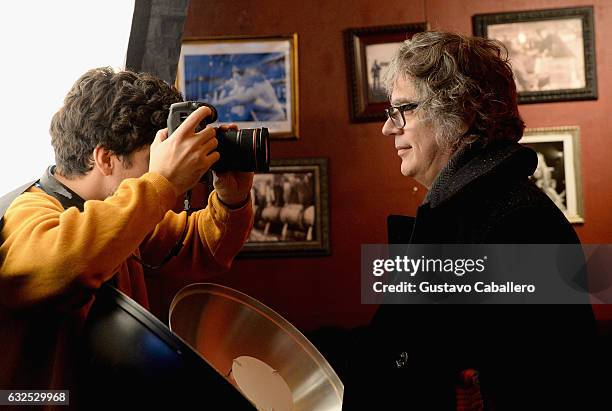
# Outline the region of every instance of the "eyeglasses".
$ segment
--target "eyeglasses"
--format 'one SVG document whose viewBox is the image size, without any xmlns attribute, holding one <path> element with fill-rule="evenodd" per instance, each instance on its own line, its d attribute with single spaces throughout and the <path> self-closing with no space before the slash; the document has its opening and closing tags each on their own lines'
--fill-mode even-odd
<svg viewBox="0 0 612 411">
<path fill-rule="evenodd" d="M 404 112 L 409 111 L 413 111 L 418 107 L 419 103 L 407 103 L 399 106 L 391 106 L 385 109 L 385 112 L 389 119 L 391 119 L 395 127 L 402 129 L 406 125 L 406 121 L 404 116 Z"/>
</svg>

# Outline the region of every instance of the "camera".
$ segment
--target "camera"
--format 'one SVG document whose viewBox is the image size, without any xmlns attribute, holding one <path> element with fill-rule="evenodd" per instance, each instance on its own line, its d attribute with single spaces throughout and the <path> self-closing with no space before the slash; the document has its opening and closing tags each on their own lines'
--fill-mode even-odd
<svg viewBox="0 0 612 411">
<path fill-rule="evenodd" d="M 216 137 L 218 141 L 217 149 L 221 158 L 210 168 L 216 172 L 230 171 L 261 172 L 269 172 L 270 158 L 268 128 L 262 127 L 253 129 L 227 130 L 216 129 Z M 190 114 L 201 106 L 205 106 L 211 109 L 212 114 L 200 122 L 195 131 L 201 131 L 207 124 L 214 123 L 218 117 L 216 108 L 210 104 L 192 101 L 171 104 L 167 124 L 169 137 Z"/>
</svg>

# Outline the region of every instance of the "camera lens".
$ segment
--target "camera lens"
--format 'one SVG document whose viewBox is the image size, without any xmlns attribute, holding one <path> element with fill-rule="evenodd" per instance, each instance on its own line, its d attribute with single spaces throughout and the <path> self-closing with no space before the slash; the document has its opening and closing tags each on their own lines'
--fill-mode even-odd
<svg viewBox="0 0 612 411">
<path fill-rule="evenodd" d="M 229 130 L 225 131 L 217 129 L 218 150 L 220 154 L 220 159 L 211 167 L 215 171 L 231 171 L 229 170 L 252 172 L 265 172 L 269 171 L 270 156 L 269 149 L 269 134 L 267 128 L 258 128 L 254 129 Z"/>
</svg>

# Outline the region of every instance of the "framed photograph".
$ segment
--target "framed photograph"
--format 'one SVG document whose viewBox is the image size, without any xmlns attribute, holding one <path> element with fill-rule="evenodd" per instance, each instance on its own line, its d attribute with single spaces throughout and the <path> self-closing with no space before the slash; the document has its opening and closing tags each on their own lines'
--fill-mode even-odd
<svg viewBox="0 0 612 411">
<path fill-rule="evenodd" d="M 311 159 L 290 159 L 272 160 L 269 173 L 256 173 L 251 194 L 255 213 L 253 230 L 239 255 L 243 257 L 284 257 L 314 255 L 330 255 L 329 227 L 327 158 L 313 158 Z"/>
<path fill-rule="evenodd" d="M 579 140 L 579 127 L 569 127 L 539 128 L 526 129 L 520 143 L 529 147 L 536 151 L 538 158 L 538 164 L 533 176 L 531 177 L 537 186 L 560 208 L 571 223 L 584 223 L 583 210 Z"/>
<path fill-rule="evenodd" d="M 218 123 L 236 123 L 239 128 L 267 127 L 272 138 L 299 138 L 298 100 L 297 33 L 289 36 L 277 37 L 251 37 L 196 39 L 185 39 L 182 45 L 177 74 L 177 86 L 187 100 L 206 102 L 215 106 L 219 114 Z"/>
<path fill-rule="evenodd" d="M 596 60 L 595 56 L 593 8 L 589 7 L 570 8 L 473 15 L 473 29 L 475 35 L 501 41 L 507 48 L 519 95 L 519 103 L 536 103 L 556 101 L 585 100 L 597 99 Z"/>
<path fill-rule="evenodd" d="M 383 84 L 384 74 L 393 55 L 403 41 L 411 38 L 413 34 L 427 30 L 427 23 L 417 23 L 413 24 L 346 29 L 345 34 L 349 87 L 350 116 L 351 122 L 361 122 L 384 121 L 386 117 L 383 110 L 389 105 L 387 94 Z"/>
</svg>

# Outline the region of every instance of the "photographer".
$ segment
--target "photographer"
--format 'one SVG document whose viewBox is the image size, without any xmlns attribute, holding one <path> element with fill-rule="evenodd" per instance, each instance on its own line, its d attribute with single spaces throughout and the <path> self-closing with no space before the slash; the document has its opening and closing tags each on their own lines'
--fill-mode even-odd
<svg viewBox="0 0 612 411">
<path fill-rule="evenodd" d="M 171 104 L 183 100 L 177 90 L 152 75 L 100 68 L 88 71 L 75 83 L 52 120 L 50 129 L 56 162 L 37 183 L 14 201 L 5 214 L 1 232 L 0 261 L 0 389 L 75 389 L 74 374 L 78 337 L 93 299 L 93 292 L 110 279 L 123 292 L 147 308 L 148 304 L 142 264 L 161 266 L 157 275 L 189 275 L 194 281 L 227 270 L 248 236 L 252 223 L 251 188 L 254 174 L 245 172 L 218 173 L 206 208 L 188 215 L 171 211 L 179 196 L 191 189 L 218 159 L 216 130 L 209 126 L 196 133 L 196 126 L 212 112 L 207 106 L 194 111 L 170 137 L 164 128 Z M 178 255 L 168 260 L 169 250 L 182 245 Z"/>
</svg>

